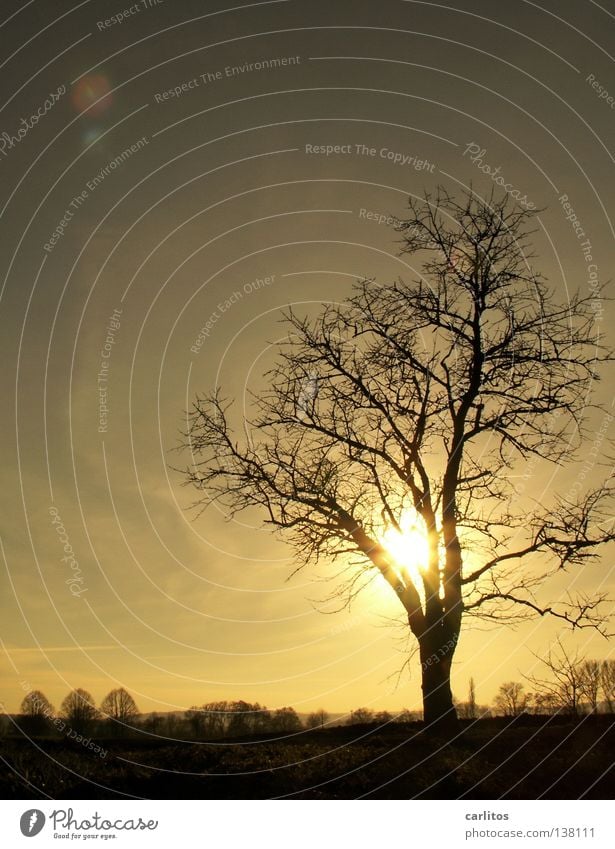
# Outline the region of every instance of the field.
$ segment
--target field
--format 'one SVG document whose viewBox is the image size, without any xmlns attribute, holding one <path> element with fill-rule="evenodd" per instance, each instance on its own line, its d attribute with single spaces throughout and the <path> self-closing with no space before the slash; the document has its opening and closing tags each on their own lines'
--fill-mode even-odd
<svg viewBox="0 0 615 849">
<path fill-rule="evenodd" d="M 612 799 L 615 727 L 611 717 L 589 717 L 574 723 L 548 718 L 521 718 L 513 721 L 485 720 L 465 724 L 455 741 L 447 742 L 427 738 L 418 723 L 377 728 L 370 726 L 341 727 L 300 733 L 284 738 L 262 737 L 255 740 L 178 742 L 145 737 L 128 740 L 97 740 L 106 756 L 89 751 L 79 744 L 50 739 L 32 740 L 6 737 L 0 743 L 0 754 L 3 764 L 0 786 L 2 798 L 50 798 L 54 799 L 105 798 L 263 798 L 344 799 L 352 798 L 495 799 L 577 798 Z"/>
</svg>

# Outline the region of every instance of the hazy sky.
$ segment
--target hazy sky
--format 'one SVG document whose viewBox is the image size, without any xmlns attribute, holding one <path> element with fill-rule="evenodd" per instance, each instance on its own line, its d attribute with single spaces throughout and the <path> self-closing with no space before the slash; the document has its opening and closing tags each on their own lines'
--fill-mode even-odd
<svg viewBox="0 0 615 849">
<path fill-rule="evenodd" d="M 210 512 L 196 521 L 172 452 L 189 398 L 219 383 L 242 404 L 248 388 L 258 392 L 274 341 L 283 334 L 279 310 L 292 303 L 298 311 L 347 296 L 356 277 L 375 276 L 380 282 L 416 273 L 389 226 L 365 212 L 403 216 L 407 198 L 442 183 L 454 194 L 470 183 L 487 194 L 493 182 L 479 165 L 504 176 L 510 189 L 540 209 L 536 264 L 560 294 L 589 287 L 588 267 L 572 223 L 572 209 L 589 240 L 600 280 L 613 268 L 613 141 L 615 81 L 612 71 L 615 14 L 589 0 L 434 3 L 394 0 L 371 3 L 288 0 L 244 4 L 188 0 L 135 2 L 3 2 L 0 125 L 3 425 L 1 699 L 15 711 L 28 685 L 42 689 L 56 705 L 71 687 L 84 686 L 99 700 L 113 685 L 130 688 L 142 710 L 169 710 L 223 698 L 296 705 L 297 710 L 419 707 L 418 669 L 396 681 L 408 647 L 403 634 L 386 622 L 397 610 L 385 587 L 371 589 L 350 612 L 322 615 L 327 565 L 286 580 L 293 569 L 292 552 L 266 530 Z M 462 699 L 473 675 L 479 702 L 489 702 L 500 684 L 529 670 L 560 629 L 552 623 L 531 623 L 516 630 L 467 631 L 460 641 L 453 677 L 454 691 Z M 537 496 L 575 479 L 578 468 L 564 469 L 556 480 L 540 465 L 531 474 Z M 611 551 L 576 586 L 613 586 Z M 609 644 L 585 632 L 573 644 L 598 657 L 608 654 Z M 614 306 L 606 303 L 602 328 L 610 331 Z M 326 145 L 340 148 L 329 156 L 312 150 Z"/>
</svg>

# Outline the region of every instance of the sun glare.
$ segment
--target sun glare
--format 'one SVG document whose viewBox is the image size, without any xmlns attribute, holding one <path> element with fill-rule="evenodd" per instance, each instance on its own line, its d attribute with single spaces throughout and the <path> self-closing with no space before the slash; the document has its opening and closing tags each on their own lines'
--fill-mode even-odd
<svg viewBox="0 0 615 849">
<path fill-rule="evenodd" d="M 428 562 L 428 546 L 426 534 L 419 524 L 417 518 L 409 514 L 404 514 L 399 523 L 400 530 L 391 526 L 386 529 L 381 538 L 381 542 L 394 560 L 394 565 L 401 567 L 405 570 L 421 594 L 423 587 L 421 577 L 421 571 L 427 568 Z"/>
</svg>

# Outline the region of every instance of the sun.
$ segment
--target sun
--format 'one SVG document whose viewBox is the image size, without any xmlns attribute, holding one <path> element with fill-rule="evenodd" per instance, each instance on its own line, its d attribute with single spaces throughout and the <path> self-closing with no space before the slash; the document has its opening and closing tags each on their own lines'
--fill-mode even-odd
<svg viewBox="0 0 615 849">
<path fill-rule="evenodd" d="M 427 568 L 428 556 L 427 540 L 420 530 L 413 528 L 408 531 L 404 530 L 400 531 L 390 526 L 382 536 L 382 543 L 398 564 L 408 568 L 413 567 L 420 571 Z"/>
<path fill-rule="evenodd" d="M 382 534 L 380 540 L 382 544 L 389 553 L 394 562 L 393 566 L 401 567 L 408 574 L 418 591 L 422 594 L 423 586 L 421 573 L 428 568 L 429 551 L 426 533 L 418 516 L 409 511 L 405 511 L 398 523 L 400 530 L 390 525 Z"/>
</svg>

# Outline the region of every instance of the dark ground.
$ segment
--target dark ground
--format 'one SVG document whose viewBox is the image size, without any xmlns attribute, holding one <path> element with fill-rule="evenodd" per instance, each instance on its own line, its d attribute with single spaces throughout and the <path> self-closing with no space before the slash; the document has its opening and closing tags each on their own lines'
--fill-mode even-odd
<svg viewBox="0 0 615 849">
<path fill-rule="evenodd" d="M 612 799 L 615 785 L 615 724 L 610 717 L 590 717 L 576 722 L 526 717 L 514 721 L 486 720 L 465 724 L 457 739 L 449 743 L 426 738 L 419 724 L 393 724 L 377 730 L 374 726 L 341 727 L 296 734 L 286 738 L 262 737 L 255 741 L 197 742 L 171 742 L 143 736 L 129 740 L 96 740 L 107 752 L 105 759 L 78 744 L 49 739 L 34 740 L 7 737 L 0 741 L 0 793 L 2 798 L 183 798 L 187 799 L 284 797 L 330 799 L 344 798 L 519 799 Z"/>
</svg>

